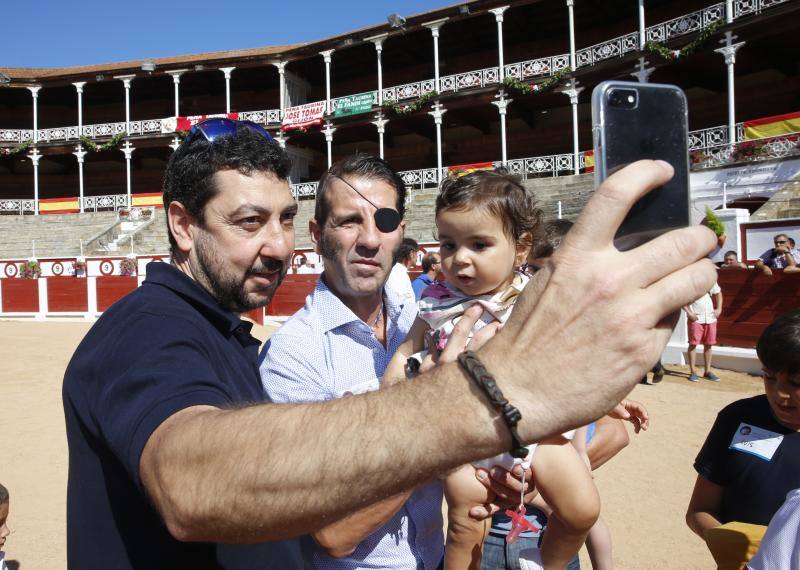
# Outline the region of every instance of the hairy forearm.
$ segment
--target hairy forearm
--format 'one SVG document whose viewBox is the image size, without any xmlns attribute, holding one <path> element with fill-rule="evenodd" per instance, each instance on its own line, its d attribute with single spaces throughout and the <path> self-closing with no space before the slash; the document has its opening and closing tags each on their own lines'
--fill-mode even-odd
<svg viewBox="0 0 800 570">
<path fill-rule="evenodd" d="M 234 542 L 260 542 L 311 533 L 355 511 L 428 480 L 458 465 L 505 450 L 510 440 L 505 426 L 455 365 L 441 366 L 435 378 L 422 376 L 416 381 L 372 393 L 319 404 L 287 405 L 266 404 L 233 410 L 187 409 L 169 419 L 153 434 L 142 456 L 142 481 L 173 534 L 180 539 Z"/>
<path fill-rule="evenodd" d="M 405 503 L 413 491 L 406 491 L 377 503 L 350 515 L 314 533 L 314 539 L 331 557 L 341 557 L 351 554 L 360 543 L 368 536 L 387 523 Z"/>
</svg>

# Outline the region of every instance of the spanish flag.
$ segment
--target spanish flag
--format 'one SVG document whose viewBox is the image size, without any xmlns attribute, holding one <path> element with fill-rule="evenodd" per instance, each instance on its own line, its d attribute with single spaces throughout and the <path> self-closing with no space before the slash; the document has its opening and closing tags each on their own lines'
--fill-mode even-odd
<svg viewBox="0 0 800 570">
<path fill-rule="evenodd" d="M 141 193 L 132 195 L 132 206 L 137 207 L 150 207 L 163 208 L 163 194 L 160 192 L 155 192 L 153 193 Z"/>
<path fill-rule="evenodd" d="M 593 150 L 588 150 L 584 152 L 584 172 L 588 173 L 593 172 L 595 167 L 595 159 Z"/>
<path fill-rule="evenodd" d="M 751 140 L 800 133 L 800 112 L 787 113 L 789 114 L 777 115 L 744 122 L 744 140 Z"/>
<path fill-rule="evenodd" d="M 448 175 L 458 177 L 465 175 L 478 170 L 493 170 L 494 166 L 493 162 L 483 162 L 479 163 L 448 166 Z"/>
<path fill-rule="evenodd" d="M 53 214 L 72 213 L 79 212 L 80 209 L 78 199 L 77 197 L 67 197 L 63 198 L 39 199 L 39 214 Z"/>
</svg>

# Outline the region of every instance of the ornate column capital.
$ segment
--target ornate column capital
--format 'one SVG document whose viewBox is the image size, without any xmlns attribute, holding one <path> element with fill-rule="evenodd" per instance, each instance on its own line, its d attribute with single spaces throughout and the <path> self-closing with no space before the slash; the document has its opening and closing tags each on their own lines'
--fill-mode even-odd
<svg viewBox="0 0 800 570">
<path fill-rule="evenodd" d="M 285 73 L 285 68 L 288 63 L 287 61 L 279 61 L 277 62 L 272 62 L 272 66 L 273 65 L 277 68 L 280 75 L 283 76 Z"/>
<path fill-rule="evenodd" d="M 27 86 L 27 88 L 31 93 L 34 99 L 38 99 L 38 92 L 41 90 L 42 86 L 40 85 L 35 85 L 31 86 Z"/>
<path fill-rule="evenodd" d="M 653 72 L 656 69 L 652 67 L 647 67 L 648 63 L 649 63 L 645 58 L 641 57 L 635 67 L 635 71 L 632 73 L 630 75 L 636 78 L 638 82 L 643 83 L 648 83 L 649 77 Z"/>
<path fill-rule="evenodd" d="M 83 92 L 83 88 L 86 83 L 85 81 L 80 81 L 82 82 L 73 82 L 72 84 L 76 89 L 77 93 L 82 94 Z"/>
<path fill-rule="evenodd" d="M 39 162 L 42 157 L 41 153 L 39 152 L 37 148 L 34 147 L 34 148 L 28 155 L 32 162 L 34 167 L 38 169 Z"/>
<path fill-rule="evenodd" d="M 726 65 L 736 64 L 736 53 L 746 42 L 742 41 L 734 44 L 732 42 L 736 37 L 735 35 L 720 41 L 728 44 L 714 50 L 717 53 L 722 54 Z"/>
<path fill-rule="evenodd" d="M 179 84 L 180 82 L 180 78 L 182 74 L 188 71 L 188 69 L 178 69 L 174 70 L 171 70 L 165 71 L 165 73 L 171 75 L 175 84 Z"/>
<path fill-rule="evenodd" d="M 168 146 L 169 146 L 174 150 L 178 150 L 176 149 L 180 146 L 181 142 L 178 137 L 173 137 L 173 138 L 171 142 Z"/>
<path fill-rule="evenodd" d="M 439 30 L 449 18 L 442 18 L 440 19 L 423 23 L 422 26 L 427 28 L 431 30 L 433 37 L 439 37 Z"/>
<path fill-rule="evenodd" d="M 127 160 L 131 160 L 132 154 L 135 149 L 136 148 L 131 145 L 130 141 L 125 141 L 124 145 L 119 149 L 124 153 L 126 161 Z"/>
<path fill-rule="evenodd" d="M 283 131 L 279 131 L 275 138 L 281 148 L 285 149 L 286 145 L 288 139 Z"/>
<path fill-rule="evenodd" d="M 382 112 L 380 112 L 374 115 L 374 121 L 371 122 L 376 126 L 379 133 L 382 134 L 385 132 L 385 126 L 389 123 L 389 119 L 385 118 Z"/>
<path fill-rule="evenodd" d="M 230 79 L 232 71 L 236 69 L 236 67 L 223 67 L 218 69 L 223 72 L 225 79 L 228 80 Z"/>
<path fill-rule="evenodd" d="M 441 103 L 437 101 L 433 106 L 432 110 L 427 113 L 434 118 L 435 124 L 440 125 L 442 124 L 442 119 L 447 110 Z"/>
<path fill-rule="evenodd" d="M 130 86 L 132 81 L 136 76 L 132 74 L 128 75 L 123 75 L 113 76 L 115 80 L 116 79 L 122 80 L 125 88 L 126 89 L 130 89 Z"/>
<path fill-rule="evenodd" d="M 503 13 L 511 6 L 507 5 L 505 6 L 499 7 L 488 10 L 495 15 L 495 18 L 498 23 L 503 23 Z"/>
<path fill-rule="evenodd" d="M 330 121 L 326 121 L 325 128 L 321 130 L 325 136 L 326 142 L 332 142 L 333 135 L 337 129 L 333 125 Z"/>
<path fill-rule="evenodd" d="M 87 153 L 87 152 L 83 150 L 83 146 L 79 144 L 75 148 L 75 152 L 73 153 L 76 157 L 79 163 L 82 164 Z"/>
<path fill-rule="evenodd" d="M 566 0 L 566 6 L 569 8 L 573 8 L 574 6 L 574 0 Z"/>
<path fill-rule="evenodd" d="M 324 61 L 326 64 L 330 64 L 332 60 L 332 54 L 335 50 L 333 49 L 329 49 L 331 50 L 326 50 L 318 52 L 323 56 Z"/>
<path fill-rule="evenodd" d="M 388 33 L 384 33 L 382 34 L 365 38 L 365 41 L 370 41 L 374 43 L 377 53 L 382 51 L 383 42 L 388 38 Z"/>
<path fill-rule="evenodd" d="M 566 87 L 560 90 L 560 92 L 568 96 L 572 105 L 577 105 L 578 101 L 578 96 L 584 89 L 584 87 L 578 87 L 577 82 L 573 79 Z"/>
<path fill-rule="evenodd" d="M 507 106 L 514 101 L 513 99 L 507 98 L 505 92 L 502 88 L 495 97 L 498 100 L 490 102 L 498 108 L 500 115 L 505 115 L 507 111 Z"/>
</svg>

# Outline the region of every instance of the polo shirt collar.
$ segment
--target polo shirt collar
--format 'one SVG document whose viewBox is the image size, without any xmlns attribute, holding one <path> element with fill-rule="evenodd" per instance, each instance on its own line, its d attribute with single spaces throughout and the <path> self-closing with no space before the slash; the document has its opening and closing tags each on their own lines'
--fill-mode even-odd
<svg viewBox="0 0 800 570">
<path fill-rule="evenodd" d="M 314 303 L 319 315 L 322 328 L 325 333 L 351 323 L 363 323 L 359 317 L 337 296 L 329 289 L 325 281 L 325 274 L 323 273 L 317 282 L 314 292 Z M 395 327 L 404 307 L 404 302 L 398 299 L 391 288 L 384 285 L 383 294 L 387 317 L 390 328 Z"/>
<path fill-rule="evenodd" d="M 213 297 L 194 280 L 170 264 L 161 262 L 152 262 L 147 265 L 146 279 L 144 283 L 159 285 L 169 289 L 188 301 L 209 321 L 226 336 L 235 335 L 243 346 L 247 344 L 247 339 L 252 328 L 252 323 L 244 321 L 235 314 L 222 307 Z"/>
</svg>

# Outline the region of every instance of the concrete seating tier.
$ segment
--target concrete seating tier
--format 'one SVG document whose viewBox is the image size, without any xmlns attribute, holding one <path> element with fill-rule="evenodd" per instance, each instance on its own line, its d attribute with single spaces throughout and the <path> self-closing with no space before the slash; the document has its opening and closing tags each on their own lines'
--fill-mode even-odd
<svg viewBox="0 0 800 570">
<path fill-rule="evenodd" d="M 36 216 L 5 215 L 0 217 L 0 259 L 28 259 L 32 254 L 32 243 L 35 239 L 35 253 L 38 258 L 53 257 L 73 257 L 80 254 L 80 239 L 86 242 L 115 222 L 117 217 L 116 212 L 103 212 L 60 214 L 52 214 Z"/>
<path fill-rule="evenodd" d="M 117 218 L 115 211 L 78 214 L 64 214 L 33 216 L 0 216 L 0 259 L 25 259 L 31 256 L 31 240 L 36 240 L 36 257 L 72 257 L 80 254 L 79 240 L 83 239 L 84 243 L 115 223 Z M 548 219 L 557 217 L 557 202 L 562 201 L 562 217 L 573 220 L 582 209 L 593 190 L 593 175 L 585 175 L 525 180 L 524 185 L 535 194 L 540 206 Z M 436 229 L 433 215 L 438 188 L 412 191 L 408 200 L 406 218 L 407 226 L 406 235 L 420 242 L 435 241 Z M 156 208 L 153 221 L 134 235 L 133 251 L 137 254 L 166 254 L 169 250 L 164 210 Z M 299 212 L 295 222 L 296 248 L 312 248 L 307 222 L 314 215 L 315 199 L 299 201 Z M 125 241 L 113 255 L 124 255 L 130 253 L 130 245 Z M 109 255 L 108 252 L 91 250 L 87 248 L 84 255 Z"/>
</svg>

